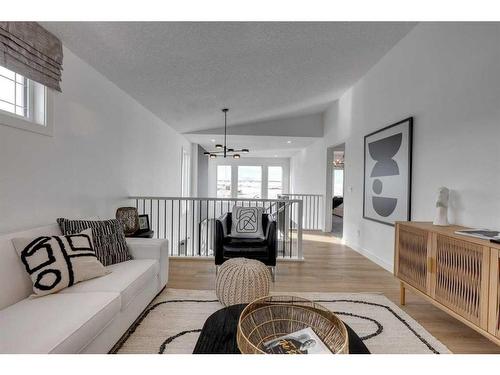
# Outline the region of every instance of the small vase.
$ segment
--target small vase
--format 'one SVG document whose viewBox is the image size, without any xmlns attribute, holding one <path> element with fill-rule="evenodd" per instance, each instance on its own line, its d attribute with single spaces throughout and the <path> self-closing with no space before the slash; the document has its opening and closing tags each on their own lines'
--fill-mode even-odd
<svg viewBox="0 0 500 375">
<path fill-rule="evenodd" d="M 438 207 L 437 206 L 435 220 L 434 218 L 433 224 L 439 226 L 448 226 L 449 224 L 447 214 L 447 207 Z"/>
</svg>

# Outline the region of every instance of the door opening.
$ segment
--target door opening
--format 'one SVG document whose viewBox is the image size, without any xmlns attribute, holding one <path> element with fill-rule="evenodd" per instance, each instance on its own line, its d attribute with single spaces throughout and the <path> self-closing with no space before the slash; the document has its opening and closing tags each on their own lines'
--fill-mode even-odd
<svg viewBox="0 0 500 375">
<path fill-rule="evenodd" d="M 328 213 L 331 224 L 330 228 L 327 228 L 336 238 L 343 238 L 344 204 L 344 170 L 345 148 L 345 143 L 342 144 L 328 148 L 329 171 L 328 176 L 332 180 L 328 181 L 331 188 L 327 189 L 330 193 L 328 197 L 330 200 L 329 205 L 332 211 Z"/>
</svg>

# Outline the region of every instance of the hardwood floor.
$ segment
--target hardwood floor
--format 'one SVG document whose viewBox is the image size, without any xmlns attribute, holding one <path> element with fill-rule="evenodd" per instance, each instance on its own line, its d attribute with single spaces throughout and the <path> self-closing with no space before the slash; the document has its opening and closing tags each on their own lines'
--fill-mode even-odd
<svg viewBox="0 0 500 375">
<path fill-rule="evenodd" d="M 323 233 L 310 232 L 304 234 L 304 253 L 305 261 L 301 262 L 280 261 L 277 267 L 277 278 L 272 290 L 283 292 L 289 291 L 302 292 L 381 292 L 399 306 L 399 283 L 392 274 L 346 246 L 342 245 L 338 239 L 329 234 Z M 446 314 L 410 291 L 406 293 L 406 306 L 400 306 L 404 310 L 450 349 L 454 353 L 495 353 L 500 354 L 500 347 L 493 343 L 462 323 Z M 172 258 L 170 263 L 168 287 L 182 289 L 214 289 L 215 275 L 215 267 L 212 260 L 205 260 Z"/>
</svg>

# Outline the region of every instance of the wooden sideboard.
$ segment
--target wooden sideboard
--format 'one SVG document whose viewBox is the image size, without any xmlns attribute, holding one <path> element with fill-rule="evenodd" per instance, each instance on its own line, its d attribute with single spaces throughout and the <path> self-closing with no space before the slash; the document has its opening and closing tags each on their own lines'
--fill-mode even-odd
<svg viewBox="0 0 500 375">
<path fill-rule="evenodd" d="M 405 305 L 405 290 L 409 289 L 423 296 L 439 308 L 453 316 L 477 331 L 500 346 L 500 245 L 484 240 L 455 234 L 454 232 L 465 227 L 454 226 L 440 227 L 427 222 L 397 222 L 395 226 L 395 250 L 394 273 L 401 283 L 400 304 Z"/>
</svg>

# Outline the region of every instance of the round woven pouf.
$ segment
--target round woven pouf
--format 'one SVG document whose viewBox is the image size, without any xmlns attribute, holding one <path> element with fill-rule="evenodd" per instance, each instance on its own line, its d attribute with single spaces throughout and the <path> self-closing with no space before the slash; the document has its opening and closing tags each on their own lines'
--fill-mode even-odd
<svg viewBox="0 0 500 375">
<path fill-rule="evenodd" d="M 216 293 L 217 297 L 222 304 L 226 306 L 237 304 L 249 303 L 259 298 L 269 295 L 271 279 L 271 275 L 269 270 L 262 262 L 255 260 L 243 258 L 233 258 L 225 262 L 221 265 L 216 278 Z"/>
</svg>

